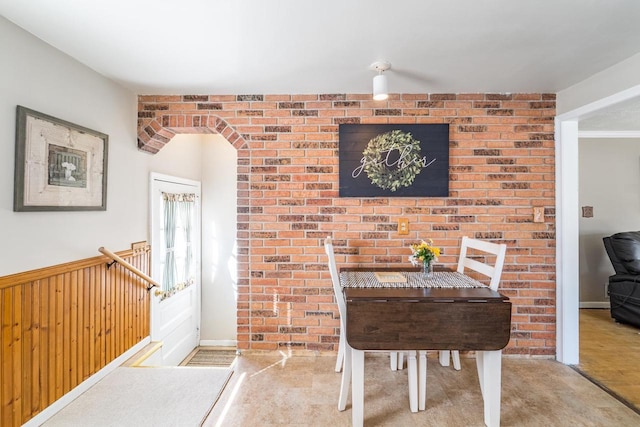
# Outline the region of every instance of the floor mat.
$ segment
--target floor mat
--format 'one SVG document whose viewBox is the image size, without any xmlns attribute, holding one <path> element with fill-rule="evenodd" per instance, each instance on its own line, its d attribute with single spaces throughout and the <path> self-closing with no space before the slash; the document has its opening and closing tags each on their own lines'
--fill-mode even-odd
<svg viewBox="0 0 640 427">
<path fill-rule="evenodd" d="M 223 349 L 199 348 L 182 366 L 199 367 L 231 367 L 235 362 L 237 355 L 235 349 Z"/>
</svg>

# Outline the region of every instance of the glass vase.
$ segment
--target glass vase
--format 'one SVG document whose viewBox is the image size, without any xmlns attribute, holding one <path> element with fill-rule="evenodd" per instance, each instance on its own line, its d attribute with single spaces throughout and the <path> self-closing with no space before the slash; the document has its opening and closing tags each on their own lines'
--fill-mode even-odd
<svg viewBox="0 0 640 427">
<path fill-rule="evenodd" d="M 433 266 L 432 262 L 426 260 L 423 264 L 423 277 L 430 279 L 433 277 Z"/>
</svg>

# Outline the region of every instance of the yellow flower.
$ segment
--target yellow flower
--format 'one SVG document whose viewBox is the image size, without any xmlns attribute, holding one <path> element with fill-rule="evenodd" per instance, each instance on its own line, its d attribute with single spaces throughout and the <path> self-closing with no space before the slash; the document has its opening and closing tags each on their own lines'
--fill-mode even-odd
<svg viewBox="0 0 640 427">
<path fill-rule="evenodd" d="M 435 260 L 439 257 L 441 252 L 440 248 L 433 246 L 433 240 L 428 238 L 428 242 L 423 240 L 419 244 L 415 244 L 411 245 L 412 254 L 410 257 L 410 261 L 414 264 L 419 264 Z"/>
</svg>

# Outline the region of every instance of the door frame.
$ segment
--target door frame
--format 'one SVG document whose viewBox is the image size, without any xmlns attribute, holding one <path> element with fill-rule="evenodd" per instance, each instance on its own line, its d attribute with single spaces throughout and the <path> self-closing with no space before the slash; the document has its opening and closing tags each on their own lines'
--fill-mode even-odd
<svg viewBox="0 0 640 427">
<path fill-rule="evenodd" d="M 556 116 L 555 122 L 555 135 L 556 145 L 555 149 L 556 167 L 556 309 L 556 358 L 559 362 L 569 365 L 579 364 L 579 216 L 579 205 L 578 194 L 579 188 L 578 163 L 579 122 L 580 118 L 621 102 L 640 96 L 640 85 L 639 85 Z"/>
</svg>

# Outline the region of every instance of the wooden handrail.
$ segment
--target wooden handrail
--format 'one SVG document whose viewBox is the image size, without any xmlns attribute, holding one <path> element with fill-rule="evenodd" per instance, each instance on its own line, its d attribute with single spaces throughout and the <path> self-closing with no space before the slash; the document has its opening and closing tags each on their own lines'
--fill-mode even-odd
<svg viewBox="0 0 640 427">
<path fill-rule="evenodd" d="M 99 247 L 98 251 L 120 264 L 125 268 L 138 276 L 148 282 L 151 286 L 148 287 L 148 289 L 155 287 L 161 288 L 160 284 L 144 273 L 114 253 L 108 250 L 103 247 Z"/>
</svg>

